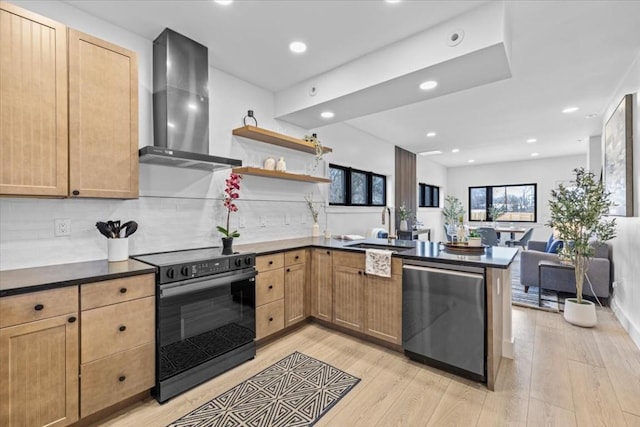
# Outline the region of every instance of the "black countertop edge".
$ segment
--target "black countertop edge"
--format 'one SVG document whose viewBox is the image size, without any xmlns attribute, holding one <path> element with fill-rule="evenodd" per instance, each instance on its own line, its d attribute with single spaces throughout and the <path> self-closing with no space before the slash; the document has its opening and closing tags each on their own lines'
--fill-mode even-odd
<svg viewBox="0 0 640 427">
<path fill-rule="evenodd" d="M 435 262 L 487 268 L 508 269 L 517 254 L 517 248 L 497 247 L 490 248 L 481 254 L 464 254 L 448 252 L 436 242 L 413 240 L 392 240 L 390 244 L 396 246 L 402 246 L 407 249 L 392 253 L 393 257 L 410 260 Z M 349 247 L 361 243 L 366 243 L 380 245 L 388 244 L 387 239 L 370 239 L 350 241 L 320 238 L 307 238 L 278 240 L 271 242 L 263 242 L 251 244 L 239 245 L 238 249 L 254 252 L 259 256 L 292 250 L 310 248 L 336 250 L 356 252 L 365 252 L 365 249 Z"/>
<path fill-rule="evenodd" d="M 21 269 L 0 271 L 0 298 L 5 297 L 65 287 L 134 276 L 156 272 L 156 268 L 136 260 L 130 259 L 122 262 L 110 263 L 106 260 L 91 261 L 75 263 L 26 268 Z"/>
</svg>

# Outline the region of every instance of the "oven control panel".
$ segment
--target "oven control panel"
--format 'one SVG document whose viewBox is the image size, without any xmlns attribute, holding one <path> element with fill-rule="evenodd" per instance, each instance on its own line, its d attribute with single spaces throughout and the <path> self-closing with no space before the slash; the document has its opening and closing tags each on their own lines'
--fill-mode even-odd
<svg viewBox="0 0 640 427">
<path fill-rule="evenodd" d="M 223 258 L 192 263 L 186 263 L 160 267 L 159 273 L 160 278 L 159 283 L 166 283 L 188 279 L 214 275 L 240 269 L 250 268 L 255 266 L 255 254 L 237 254 L 239 255 L 230 256 Z"/>
</svg>

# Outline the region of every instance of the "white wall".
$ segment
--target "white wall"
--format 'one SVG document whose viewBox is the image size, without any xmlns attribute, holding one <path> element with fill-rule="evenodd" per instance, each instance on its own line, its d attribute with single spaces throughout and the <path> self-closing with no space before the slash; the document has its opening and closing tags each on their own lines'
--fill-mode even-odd
<svg viewBox="0 0 640 427">
<path fill-rule="evenodd" d="M 640 346 L 640 266 L 638 262 L 640 251 L 640 98 L 637 94 L 640 90 L 640 53 L 612 95 L 607 109 L 603 117 L 603 126 L 625 94 L 633 93 L 633 163 L 634 217 L 616 217 L 617 227 L 617 237 L 611 241 L 614 273 L 614 279 L 616 286 L 613 291 L 612 307 L 618 318 L 639 348 Z"/>
<path fill-rule="evenodd" d="M 135 200 L 0 198 L 0 270 L 83 261 L 106 258 L 106 240 L 95 230 L 95 222 L 109 219 L 134 220 L 139 223 L 139 230 L 130 240 L 130 253 L 138 253 L 220 245 L 220 237 L 214 226 L 224 224 L 227 215 L 220 200 L 228 170 L 214 173 L 140 164 L 140 198 Z M 289 171 L 302 173 L 310 169 L 314 161 L 314 156 L 233 136 L 231 130 L 242 125 L 242 119 L 249 109 L 254 109 L 260 127 L 299 137 L 311 132 L 274 119 L 274 94 L 210 66 L 210 153 L 217 155 L 242 159 L 244 165 L 260 166 L 266 157 L 285 157 Z M 313 193 L 316 201 L 326 200 L 328 185 L 276 180 L 246 176 L 241 185 L 239 212 L 231 217 L 232 227 L 240 227 L 241 237 L 236 240 L 238 244 L 282 238 L 310 236 L 312 220 L 303 195 Z M 139 61 L 139 146 L 152 145 L 152 42 L 85 13 L 62 1 L 16 1 L 19 6 L 137 52 Z M 334 148 L 334 153 L 325 157 L 330 161 L 392 176 L 393 172 L 393 145 L 371 137 L 346 125 L 336 125 L 318 130 L 320 141 Z M 323 209 L 320 215 L 321 228 L 329 228 L 341 233 L 365 233 L 366 228 L 379 224 L 379 213 L 357 211 L 360 215 L 336 212 L 330 223 Z M 54 237 L 54 219 L 71 219 L 71 237 Z M 326 174 L 327 161 L 322 161 L 315 174 Z"/>
<path fill-rule="evenodd" d="M 567 157 L 547 158 L 505 163 L 449 168 L 447 176 L 448 187 L 446 195 L 452 195 L 460 199 L 468 213 L 468 186 L 477 186 L 511 184 L 524 184 L 537 183 L 537 223 L 517 223 L 525 228 L 534 227 L 533 240 L 547 240 L 552 230 L 544 225 L 551 218 L 547 202 L 551 189 L 555 188 L 558 182 L 573 179 L 573 169 L 579 167 L 586 167 L 586 156 L 565 156 Z"/>
<path fill-rule="evenodd" d="M 434 162 L 423 156 L 416 155 L 416 172 L 417 182 L 440 187 L 440 208 L 418 208 L 417 218 L 424 224 L 424 228 L 431 228 L 431 241 L 446 241 L 443 228 L 442 208 L 444 205 L 444 198 L 447 191 L 447 168 Z M 419 196 L 417 199 L 419 204 Z"/>
</svg>

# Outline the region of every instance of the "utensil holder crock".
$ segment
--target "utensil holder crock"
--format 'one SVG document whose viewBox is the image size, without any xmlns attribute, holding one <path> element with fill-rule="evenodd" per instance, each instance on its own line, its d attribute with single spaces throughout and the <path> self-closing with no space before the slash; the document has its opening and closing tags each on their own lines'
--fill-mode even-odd
<svg viewBox="0 0 640 427">
<path fill-rule="evenodd" d="M 108 261 L 113 262 L 124 261 L 128 259 L 129 255 L 128 238 L 114 238 L 112 239 L 107 239 L 108 243 Z"/>
</svg>

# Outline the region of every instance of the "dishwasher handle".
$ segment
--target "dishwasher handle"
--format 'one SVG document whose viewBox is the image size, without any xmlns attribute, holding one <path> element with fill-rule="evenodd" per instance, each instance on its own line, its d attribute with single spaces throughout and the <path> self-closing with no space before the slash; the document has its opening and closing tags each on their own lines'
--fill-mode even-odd
<svg viewBox="0 0 640 427">
<path fill-rule="evenodd" d="M 403 269 L 422 271 L 434 273 L 444 274 L 464 277 L 468 277 L 478 279 L 484 279 L 483 274 L 470 273 L 445 269 L 426 267 L 410 265 L 403 265 Z"/>
</svg>

